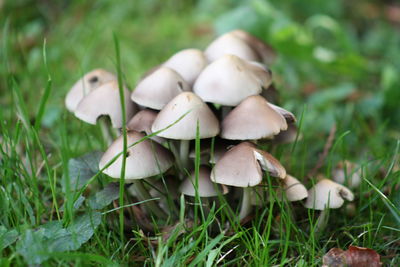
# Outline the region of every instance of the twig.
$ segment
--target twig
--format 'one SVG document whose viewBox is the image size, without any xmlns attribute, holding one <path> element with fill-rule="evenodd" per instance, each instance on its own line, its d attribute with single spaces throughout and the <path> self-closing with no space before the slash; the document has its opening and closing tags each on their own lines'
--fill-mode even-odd
<svg viewBox="0 0 400 267">
<path fill-rule="evenodd" d="M 310 178 L 315 176 L 315 175 L 318 171 L 323 165 L 325 160 L 328 155 L 329 151 L 331 148 L 333 144 L 333 142 L 335 138 L 335 134 L 337 129 L 336 124 L 333 124 L 333 125 L 330 130 L 330 132 L 324 147 L 323 151 L 319 156 L 318 162 L 317 163 L 313 169 L 308 173 L 307 177 Z"/>
</svg>

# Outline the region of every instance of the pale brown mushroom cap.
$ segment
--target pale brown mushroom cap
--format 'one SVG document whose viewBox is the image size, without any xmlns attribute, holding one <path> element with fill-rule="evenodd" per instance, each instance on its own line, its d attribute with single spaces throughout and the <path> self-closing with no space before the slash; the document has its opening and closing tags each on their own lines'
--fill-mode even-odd
<svg viewBox="0 0 400 267">
<path fill-rule="evenodd" d="M 243 30 L 235 30 L 231 32 L 234 36 L 239 38 L 242 40 L 253 49 L 261 60 L 267 64 L 271 64 L 275 61 L 277 56 L 276 53 L 272 47 L 260 39 Z"/>
<path fill-rule="evenodd" d="M 282 178 L 285 178 L 286 172 L 282 165 L 278 161 L 265 151 L 258 150 L 254 145 L 248 142 L 244 142 L 233 147 L 224 154 L 217 162 L 212 171 L 211 178 L 212 181 L 217 183 L 239 187 L 251 187 L 257 185 L 262 182 L 263 174 L 261 168 L 265 169 L 272 175 L 278 175 Z"/>
<path fill-rule="evenodd" d="M 308 197 L 308 193 L 306 188 L 299 180 L 292 176 L 287 174 L 287 176 L 282 180 L 283 186 L 283 190 L 285 193 L 288 200 L 292 202 L 293 201 L 298 201 Z"/>
<path fill-rule="evenodd" d="M 140 142 L 132 146 L 131 145 L 141 140 L 144 136 L 143 134 L 135 131 L 129 131 L 127 134 L 128 144 L 126 162 L 125 177 L 127 181 L 135 179 L 142 179 L 163 173 L 173 165 L 174 160 L 171 152 L 159 144 L 148 139 Z M 102 169 L 116 156 L 123 151 L 123 136 L 121 136 L 115 140 L 103 155 L 99 164 L 99 168 Z M 114 162 L 102 172 L 113 178 L 120 178 L 122 163 L 122 155 L 120 155 L 115 162 Z"/>
<path fill-rule="evenodd" d="M 152 131 L 156 132 L 171 126 L 171 127 L 159 133 L 158 136 L 172 139 L 187 140 L 192 140 L 196 138 L 197 122 L 199 122 L 199 132 L 200 138 L 208 138 L 216 136 L 219 132 L 219 124 L 218 120 L 210 109 L 198 96 L 191 92 L 183 92 L 170 101 L 160 112 L 157 116 L 152 126 Z"/>
<path fill-rule="evenodd" d="M 158 113 L 155 111 L 147 109 L 144 109 L 135 114 L 127 124 L 127 129 L 129 130 L 133 130 L 146 133 L 148 135 L 152 134 L 151 127 Z M 152 136 L 151 139 L 161 144 L 166 140 L 162 138 L 157 136 Z"/>
<path fill-rule="evenodd" d="M 117 77 L 113 74 L 105 70 L 101 69 L 96 69 L 89 72 L 76 82 L 67 94 L 65 101 L 66 106 L 69 111 L 74 112 L 78 105 L 81 100 L 92 91 L 106 83 L 112 81 L 117 80 Z"/>
<path fill-rule="evenodd" d="M 210 175 L 211 173 L 209 167 L 201 166 L 199 170 L 198 182 L 198 186 L 197 190 L 199 197 L 211 197 L 218 196 L 218 194 L 227 194 L 229 191 L 227 187 L 223 185 L 217 185 L 210 180 Z M 196 196 L 195 181 L 195 172 L 192 172 L 190 176 L 181 183 L 179 190 L 182 194 L 190 196 Z M 217 187 L 220 187 L 221 190 L 218 190 Z"/>
<path fill-rule="evenodd" d="M 283 108 L 278 106 L 271 103 L 269 103 L 267 104 L 277 112 L 280 114 L 286 119 L 287 123 L 294 123 L 296 122 L 296 118 L 294 114 L 287 110 Z"/>
<path fill-rule="evenodd" d="M 362 178 L 361 179 L 362 172 L 361 168 L 354 163 L 351 162 L 345 159 L 344 163 L 340 162 L 336 168 L 332 171 L 332 177 L 334 181 L 341 184 L 345 184 L 349 186 L 349 188 L 354 188 L 360 185 Z"/>
<path fill-rule="evenodd" d="M 84 121 L 91 124 L 96 124 L 98 118 L 104 115 L 109 116 L 112 124 L 113 128 L 122 128 L 122 109 L 120 100 L 119 87 L 117 81 L 112 81 L 107 83 L 106 83 L 92 91 L 81 100 L 75 111 L 75 116 Z M 126 118 L 130 119 L 136 111 L 136 106 L 129 98 L 130 91 L 124 86 L 125 104 L 125 108 Z"/>
<path fill-rule="evenodd" d="M 273 144 L 285 144 L 294 142 L 296 140 L 296 136 L 298 141 L 302 139 L 302 134 L 298 134 L 298 129 L 296 125 L 294 124 L 288 124 L 288 126 L 287 130 L 283 131 L 281 131 L 278 135 L 274 136 L 273 140 L 272 141 Z"/>
<path fill-rule="evenodd" d="M 248 61 L 259 61 L 259 57 L 255 51 L 243 40 L 230 32 L 229 32 L 219 37 L 209 44 L 204 53 L 209 62 L 212 62 L 219 59 L 225 55 L 229 54 L 234 55 Z"/>
<path fill-rule="evenodd" d="M 354 197 L 353 193 L 349 189 L 344 186 L 327 179 L 322 179 L 311 188 L 308 192 L 308 197 L 304 205 L 307 208 L 318 210 L 323 210 L 327 208 L 333 209 L 340 208 L 343 204 L 345 199 L 349 201 L 353 201 Z"/>
<path fill-rule="evenodd" d="M 152 73 L 139 82 L 135 89 L 132 93 L 131 98 L 134 102 L 142 106 L 147 107 L 158 110 L 162 109 L 166 104 L 179 94 L 184 91 L 189 91 L 190 88 L 186 81 L 175 71 L 169 68 L 165 67 L 160 67 Z"/>
<path fill-rule="evenodd" d="M 208 62 L 204 54 L 201 50 L 195 49 L 185 49 L 175 54 L 166 61 L 163 65 L 172 69 L 179 73 L 183 78 L 189 85 L 193 85 L 195 81 L 203 69 L 207 66 Z"/>
<path fill-rule="evenodd" d="M 279 133 L 279 132 L 287 129 L 287 123 L 284 117 L 273 108 L 271 106 L 262 96 L 249 96 L 230 112 L 228 114 L 223 121 L 221 127 L 221 137 L 225 139 L 236 140 L 254 140 L 267 138 L 271 138 Z"/>
<path fill-rule="evenodd" d="M 268 87 L 272 80 L 270 71 L 267 71 L 260 67 L 252 63 L 247 62 L 234 55 L 226 55 L 207 66 L 199 76 L 194 85 L 193 90 L 199 96 L 206 102 L 210 102 L 227 106 L 236 106 L 245 98 L 252 95 L 257 95 L 261 93 L 263 87 Z"/>
</svg>

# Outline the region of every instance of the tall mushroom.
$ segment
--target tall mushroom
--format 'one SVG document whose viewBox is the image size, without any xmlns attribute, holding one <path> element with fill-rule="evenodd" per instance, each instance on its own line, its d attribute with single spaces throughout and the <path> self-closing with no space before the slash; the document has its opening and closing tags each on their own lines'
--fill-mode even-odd
<svg viewBox="0 0 400 267">
<path fill-rule="evenodd" d="M 128 147 L 126 155 L 122 155 L 123 147 L 123 137 L 121 136 L 115 140 L 103 155 L 99 163 L 99 167 L 104 173 L 113 178 L 119 179 L 120 177 L 122 166 L 122 156 L 126 157 L 125 175 L 127 183 L 128 182 L 134 183 L 138 192 L 143 200 L 151 198 L 151 197 L 140 180 L 163 173 L 173 165 L 173 156 L 168 150 L 159 144 L 148 139 L 142 140 L 145 136 L 143 134 L 135 131 L 129 131 L 127 134 Z M 155 214 L 165 216 L 165 213 L 156 205 L 152 202 L 148 202 L 148 204 Z"/>
<path fill-rule="evenodd" d="M 252 143 L 244 142 L 233 147 L 229 150 L 218 160 L 211 173 L 211 180 L 216 183 L 243 188 L 243 195 L 239 218 L 242 219 L 250 213 L 251 205 L 251 193 L 250 188 L 261 183 L 263 176 L 262 168 L 272 176 L 278 177 L 282 179 L 286 177 L 286 171 L 279 161 L 267 152 L 257 149 Z"/>
<path fill-rule="evenodd" d="M 210 109 L 198 96 L 191 92 L 183 92 L 170 101 L 160 112 L 157 116 L 152 126 L 152 131 L 155 132 L 161 131 L 156 135 L 166 138 L 178 140 L 181 140 L 180 153 L 180 161 L 183 168 L 187 168 L 189 149 L 189 140 L 196 139 L 197 125 L 199 125 L 199 138 L 208 138 L 216 136 L 219 132 L 219 124 L 218 120 Z"/>
</svg>

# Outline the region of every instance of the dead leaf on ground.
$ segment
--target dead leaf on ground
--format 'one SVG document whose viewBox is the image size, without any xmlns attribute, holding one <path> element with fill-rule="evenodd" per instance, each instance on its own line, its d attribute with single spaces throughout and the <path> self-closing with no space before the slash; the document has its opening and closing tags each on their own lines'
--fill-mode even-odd
<svg viewBox="0 0 400 267">
<path fill-rule="evenodd" d="M 369 248 L 366 248 L 354 246 L 349 246 L 349 249 L 345 251 L 341 249 L 337 248 L 332 248 L 328 253 L 324 255 L 323 260 L 323 267 L 345 267 L 347 266 L 352 267 L 362 267 L 366 266 L 373 267 L 379 267 L 383 265 L 380 261 L 380 255 L 375 251 Z"/>
</svg>

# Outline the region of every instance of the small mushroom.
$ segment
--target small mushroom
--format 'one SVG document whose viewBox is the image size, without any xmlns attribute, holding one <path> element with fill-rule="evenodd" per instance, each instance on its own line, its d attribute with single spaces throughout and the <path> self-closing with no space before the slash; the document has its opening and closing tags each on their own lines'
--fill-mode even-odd
<svg viewBox="0 0 400 267">
<path fill-rule="evenodd" d="M 184 91 L 188 91 L 191 89 L 187 83 L 176 71 L 166 67 L 160 67 L 152 73 L 147 76 L 142 80 L 139 83 L 136 88 L 132 93 L 131 98 L 134 102 L 142 106 L 147 107 L 158 110 L 162 109 L 166 104 L 176 96 Z"/>
<path fill-rule="evenodd" d="M 140 179 L 151 177 L 162 173 L 169 169 L 173 164 L 173 156 L 168 150 L 159 144 L 148 139 L 141 141 L 144 137 L 144 134 L 134 131 L 129 131 L 127 134 L 127 152 L 126 156 L 125 174 L 126 182 L 134 183 L 137 191 L 140 195 L 140 200 L 150 199 L 151 196 L 146 189 Z M 107 175 L 113 178 L 119 179 L 121 174 L 122 164 L 123 136 L 119 136 L 111 145 L 103 155 L 99 163 L 99 169 L 102 170 Z M 153 213 L 161 217 L 166 217 L 165 212 L 157 205 L 151 201 L 146 204 Z M 112 162 L 116 156 L 116 161 Z"/>
<path fill-rule="evenodd" d="M 112 81 L 104 84 L 92 91 L 81 100 L 75 110 L 75 116 L 84 121 L 91 124 L 96 124 L 99 117 L 104 116 L 109 116 L 113 127 L 116 128 L 122 128 L 122 109 L 120 100 L 119 87 L 117 81 Z M 134 103 L 130 101 L 129 96 L 130 93 L 128 89 L 124 87 L 125 101 L 125 108 L 126 118 L 130 119 L 136 111 L 136 107 Z"/>
<path fill-rule="evenodd" d="M 210 109 L 198 96 L 191 92 L 183 92 L 170 101 L 160 112 L 157 116 L 152 126 L 152 132 L 162 131 L 156 135 L 166 138 L 178 140 L 181 140 L 180 153 L 180 160 L 182 168 L 187 168 L 189 149 L 189 140 L 192 140 L 196 138 L 197 126 L 199 126 L 199 138 L 208 138 L 216 136 L 219 132 L 220 129 L 218 120 Z"/>
<path fill-rule="evenodd" d="M 235 35 L 231 32 L 229 32 L 219 37 L 211 43 L 209 45 L 205 50 L 205 54 L 210 63 L 211 62 L 215 61 L 228 54 L 234 55 L 248 61 L 259 61 L 260 57 L 258 56 L 256 51 L 255 51 L 241 38 Z"/>
<path fill-rule="evenodd" d="M 239 218 L 242 219 L 250 213 L 251 209 L 251 192 L 250 188 L 261 183 L 263 176 L 261 169 L 267 171 L 270 175 L 278 177 L 282 179 L 286 177 L 286 171 L 282 165 L 273 156 L 266 152 L 258 149 L 252 144 L 248 142 L 243 142 L 227 151 L 217 162 L 214 167 L 211 174 L 211 180 L 216 183 L 243 188 L 243 195 Z"/>
<path fill-rule="evenodd" d="M 345 199 L 349 201 L 353 201 L 354 197 L 353 193 L 349 189 L 342 185 L 334 182 L 328 179 L 322 179 L 311 188 L 308 192 L 308 197 L 305 203 L 305 207 L 311 209 L 320 210 L 324 210 L 329 208 L 332 209 L 340 208 L 343 204 Z"/>
<path fill-rule="evenodd" d="M 193 171 L 190 176 L 183 181 L 178 190 L 183 194 L 188 196 L 195 197 L 197 192 L 200 197 L 214 197 L 219 195 L 217 194 L 227 194 L 229 191 L 227 186 L 223 185 L 216 186 L 210 179 L 210 175 L 211 173 L 209 168 L 205 166 L 201 166 L 199 170 L 198 180 L 198 184 L 196 189 L 196 181 L 195 172 Z M 220 190 L 217 189 L 220 187 Z"/>
<path fill-rule="evenodd" d="M 101 69 L 96 69 L 89 72 L 76 82 L 70 90 L 67 95 L 65 101 L 66 106 L 69 111 L 74 112 L 76 109 L 79 103 L 84 97 L 97 88 L 103 85 L 108 82 L 113 81 L 117 81 L 117 77 L 113 74 L 105 70 Z"/>
<path fill-rule="evenodd" d="M 236 140 L 254 140 L 270 138 L 287 129 L 287 123 L 284 116 L 281 114 L 286 110 L 279 108 L 280 112 L 278 112 L 276 106 L 270 104 L 261 96 L 255 95 L 257 96 L 250 96 L 245 99 L 226 116 L 222 123 L 221 137 L 225 139 Z M 290 113 L 287 110 L 286 113 Z"/>
<path fill-rule="evenodd" d="M 350 189 L 351 188 L 355 188 L 360 185 L 362 172 L 361 168 L 354 163 L 351 162 L 347 160 L 343 161 L 345 162 L 340 162 L 334 170 L 333 169 L 332 176 L 334 181 L 338 183 L 348 185 Z"/>
<path fill-rule="evenodd" d="M 299 180 L 292 176 L 287 174 L 287 175 L 282 181 L 283 186 L 282 187 L 283 191 L 285 194 L 288 200 L 292 202 L 295 201 L 299 201 L 308 197 L 308 193 L 306 188 Z"/>
<path fill-rule="evenodd" d="M 187 49 L 180 51 L 169 58 L 163 65 L 172 69 L 179 73 L 183 78 L 189 85 L 193 85 L 195 81 L 203 69 L 207 66 L 208 62 L 204 54 L 201 50 L 195 49 Z"/>
<path fill-rule="evenodd" d="M 257 95 L 261 93 L 263 88 L 267 88 L 271 83 L 271 72 L 261 67 L 243 60 L 236 56 L 232 55 L 226 55 L 207 66 L 199 76 L 194 85 L 193 90 L 199 96 L 206 102 L 210 102 L 227 106 L 236 106 L 245 98 L 252 95 Z"/>
</svg>

